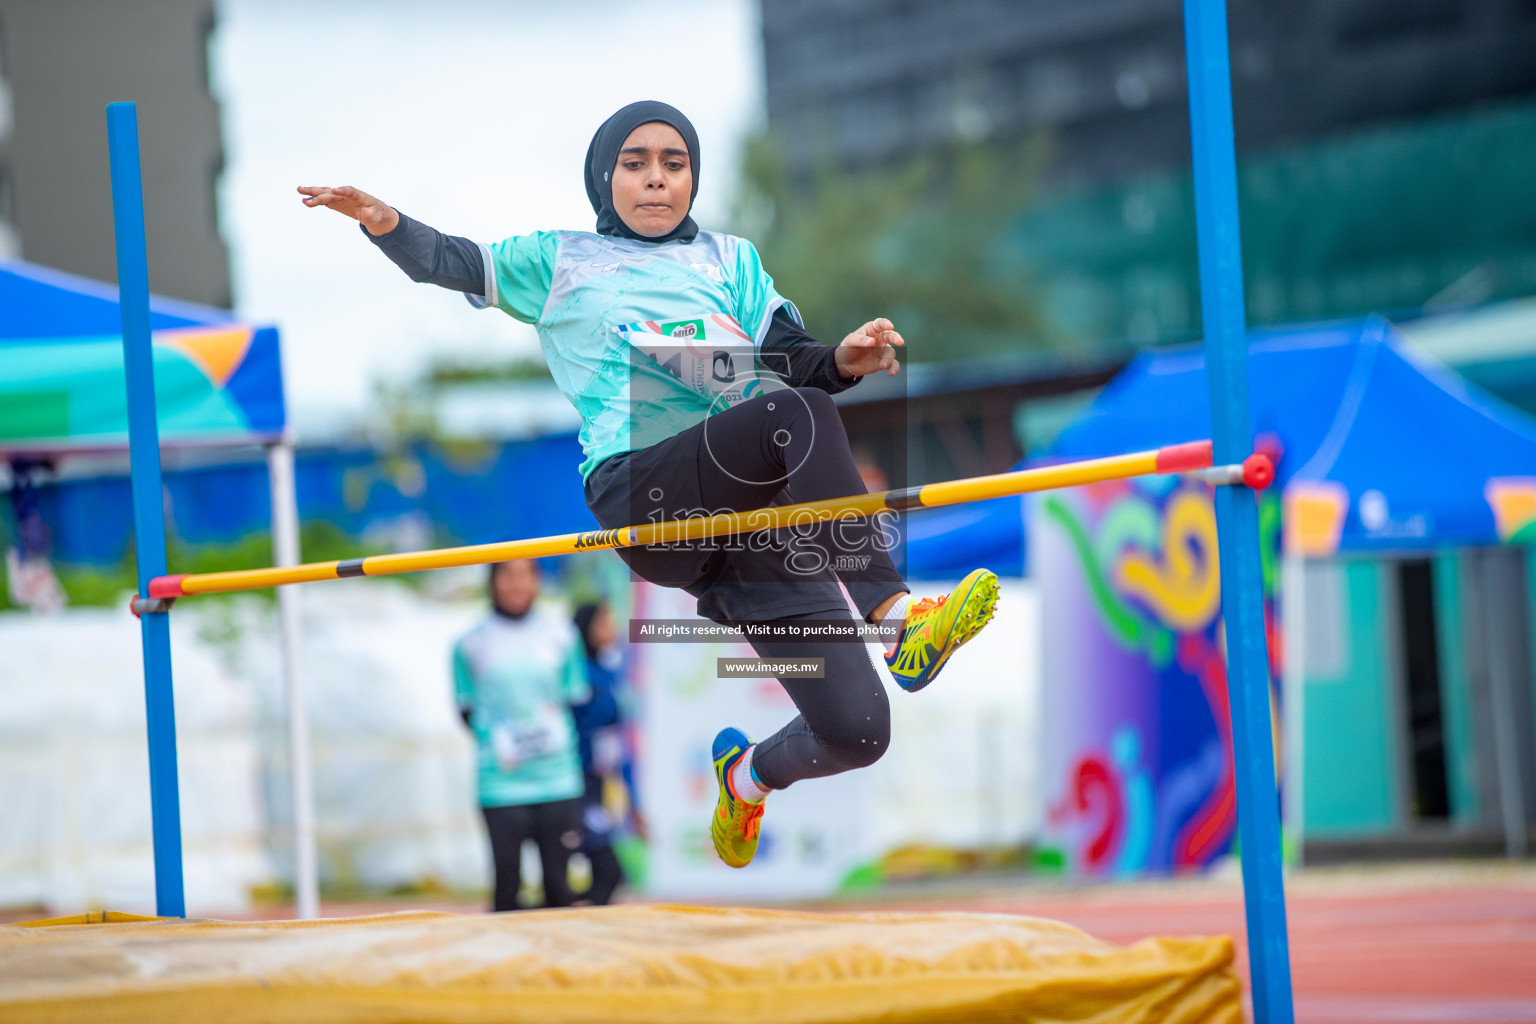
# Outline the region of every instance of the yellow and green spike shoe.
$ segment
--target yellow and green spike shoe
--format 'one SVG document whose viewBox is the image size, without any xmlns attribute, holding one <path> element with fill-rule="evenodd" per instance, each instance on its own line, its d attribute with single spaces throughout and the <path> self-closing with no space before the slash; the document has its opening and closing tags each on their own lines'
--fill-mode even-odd
<svg viewBox="0 0 1536 1024">
<path fill-rule="evenodd" d="M 977 569 L 964 578 L 951 594 L 917 600 L 910 604 L 906 613 L 899 643 L 893 652 L 885 656 L 886 663 L 899 685 L 910 693 L 920 690 L 932 681 L 954 652 L 978 633 L 993 616 L 998 596 L 998 578 L 987 569 Z"/>
<path fill-rule="evenodd" d="M 720 730 L 714 740 L 712 750 L 714 770 L 719 788 L 719 795 L 710 826 L 710 835 L 717 854 L 726 865 L 735 868 L 745 867 L 756 854 L 764 802 L 750 803 L 736 798 L 728 780 L 729 774 L 752 743 L 741 731 L 734 728 Z"/>
</svg>

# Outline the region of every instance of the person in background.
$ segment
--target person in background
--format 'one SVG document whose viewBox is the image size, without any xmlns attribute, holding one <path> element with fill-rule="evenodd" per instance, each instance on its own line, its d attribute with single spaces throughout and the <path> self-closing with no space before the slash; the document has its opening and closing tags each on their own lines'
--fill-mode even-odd
<svg viewBox="0 0 1536 1024">
<path fill-rule="evenodd" d="M 493 614 L 463 637 L 453 649 L 453 668 L 456 704 L 477 745 L 477 791 L 489 834 L 495 873 L 493 911 L 518 910 L 522 845 L 530 838 L 537 844 L 543 873 L 544 907 L 570 906 L 573 899 L 567 879 L 569 857 L 581 845 L 581 800 L 583 781 L 577 737 L 569 706 L 590 699 L 582 645 L 575 629 L 562 616 L 536 603 L 540 588 L 539 565 L 530 559 L 492 564 L 489 577 Z"/>
<path fill-rule="evenodd" d="M 592 865 L 592 883 L 589 892 L 581 896 L 595 905 L 606 905 L 625 876 L 612 844 L 618 824 L 604 797 L 611 780 L 622 780 L 630 815 L 638 831 L 644 833 L 623 731 L 625 713 L 621 700 L 622 656 L 614 617 L 606 604 L 599 602 L 580 605 L 573 618 L 584 645 L 592 699 L 572 706 L 585 779 L 583 818 L 585 833 L 582 849 Z"/>
</svg>

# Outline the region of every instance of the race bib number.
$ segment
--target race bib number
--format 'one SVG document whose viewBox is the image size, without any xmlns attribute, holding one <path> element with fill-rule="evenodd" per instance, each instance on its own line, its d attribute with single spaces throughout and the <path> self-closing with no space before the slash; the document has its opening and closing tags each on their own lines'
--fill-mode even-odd
<svg viewBox="0 0 1536 1024">
<path fill-rule="evenodd" d="M 570 734 L 564 709 L 546 701 L 540 705 L 531 716 L 497 723 L 491 730 L 492 751 L 499 765 L 506 770 L 511 770 L 530 760 L 562 752 L 568 747 Z"/>
<path fill-rule="evenodd" d="M 712 313 L 679 320 L 652 320 L 617 326 L 615 330 L 637 350 L 685 385 L 717 402 L 733 405 L 763 392 L 765 383 L 756 371 L 752 339 L 734 318 L 725 314 Z"/>
</svg>

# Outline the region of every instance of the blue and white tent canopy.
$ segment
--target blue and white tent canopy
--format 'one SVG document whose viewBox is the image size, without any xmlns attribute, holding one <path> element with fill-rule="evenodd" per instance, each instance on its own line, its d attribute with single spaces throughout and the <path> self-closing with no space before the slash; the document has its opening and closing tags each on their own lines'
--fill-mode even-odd
<svg viewBox="0 0 1536 1024">
<path fill-rule="evenodd" d="M 22 262 L 0 260 L 0 451 L 29 454 L 126 446 L 127 420 L 120 315 L 116 287 Z M 151 303 L 158 416 L 162 444 L 201 444 L 274 440 L 282 435 L 286 420 L 277 329 L 244 324 L 225 311 L 155 297 Z"/>
<path fill-rule="evenodd" d="M 1328 555 L 1340 550 L 1420 550 L 1536 539 L 1536 423 L 1445 369 L 1411 354 L 1389 322 L 1373 317 L 1330 325 L 1253 334 L 1249 352 L 1249 382 L 1255 431 L 1278 440 L 1277 486 L 1284 487 L 1287 549 L 1303 555 Z M 1194 348 L 1142 353 L 1108 385 L 1093 404 L 1059 436 L 1052 454 L 1072 458 L 1101 456 L 1210 436 L 1209 402 L 1203 352 Z"/>
</svg>

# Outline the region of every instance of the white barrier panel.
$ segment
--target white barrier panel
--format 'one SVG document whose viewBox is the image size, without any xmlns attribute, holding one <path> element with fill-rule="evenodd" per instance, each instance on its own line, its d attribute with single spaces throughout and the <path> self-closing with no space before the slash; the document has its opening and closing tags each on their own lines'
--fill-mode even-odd
<svg viewBox="0 0 1536 1024">
<path fill-rule="evenodd" d="M 483 601 L 447 602 L 429 600 L 402 586 L 360 580 L 340 582 L 320 599 L 307 600 L 301 627 L 301 654 L 310 723 L 320 878 L 327 888 L 383 890 L 435 884 L 457 890 L 486 888 L 490 883 L 489 852 L 476 799 L 473 744 L 453 704 L 451 645 L 488 612 Z M 282 879 L 291 879 L 292 851 L 284 708 L 275 615 L 268 603 L 240 601 L 219 620 L 231 635 L 229 656 L 258 697 L 264 791 L 276 870 Z M 177 607 L 172 619 L 205 614 L 195 601 Z"/>
<path fill-rule="evenodd" d="M 1029 579 L 1000 578 L 1000 594 L 993 620 L 953 658 L 933 685 L 913 695 L 888 684 L 892 705 L 892 752 L 868 770 L 874 803 L 870 841 L 879 854 L 909 845 L 965 850 L 1018 846 L 1037 835 L 1042 814 L 1039 796 L 1039 616 L 1035 588 Z M 957 581 L 908 581 L 914 595 L 936 595 L 951 591 Z"/>
<path fill-rule="evenodd" d="M 0 613 L 0 807 L 0 906 L 42 905 L 52 912 L 76 912 L 93 907 L 152 914 L 155 907 L 145 717 L 138 622 L 124 609 L 70 609 L 50 615 Z M 254 704 L 250 690 L 229 672 L 190 622 L 173 621 L 174 673 L 186 902 L 190 914 L 226 913 L 248 908 L 250 886 L 270 880 L 272 872 L 264 843 Z"/>
</svg>

